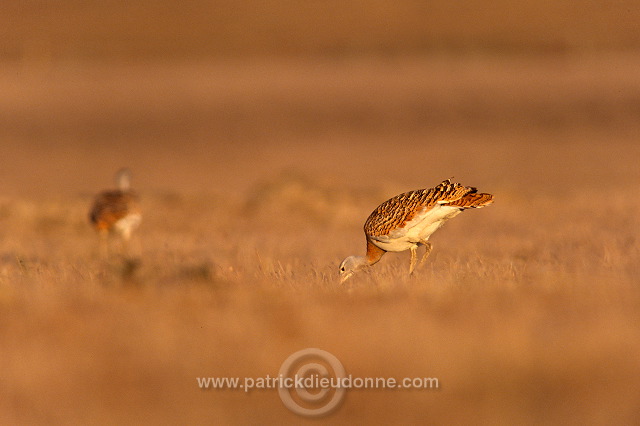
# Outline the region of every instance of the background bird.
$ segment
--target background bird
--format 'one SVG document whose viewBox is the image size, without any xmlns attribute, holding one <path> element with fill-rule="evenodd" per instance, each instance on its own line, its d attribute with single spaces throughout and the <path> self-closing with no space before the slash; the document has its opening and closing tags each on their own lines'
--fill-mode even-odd
<svg viewBox="0 0 640 426">
<path fill-rule="evenodd" d="M 131 174 L 129 169 L 123 168 L 116 173 L 116 181 L 117 189 L 104 191 L 98 194 L 95 198 L 89 216 L 92 224 L 101 237 L 101 245 L 103 253 L 106 252 L 107 242 L 107 237 L 111 234 L 116 234 L 121 237 L 125 246 L 130 238 L 133 231 L 139 226 L 142 217 L 139 205 L 139 198 L 137 194 L 130 189 Z"/>
<path fill-rule="evenodd" d="M 411 191 L 397 195 L 378 206 L 370 215 L 364 225 L 367 247 L 366 256 L 348 256 L 341 264 L 339 269 L 342 283 L 359 270 L 377 263 L 386 252 L 399 252 L 411 249 L 410 275 L 414 271 L 417 261 L 417 247 L 424 245 L 425 251 L 420 262 L 421 266 L 433 247 L 428 241 L 429 237 L 449 219 L 456 216 L 465 209 L 485 207 L 493 202 L 493 195 L 486 193 L 478 193 L 476 187 L 467 187 L 448 179 L 433 188 Z"/>
</svg>

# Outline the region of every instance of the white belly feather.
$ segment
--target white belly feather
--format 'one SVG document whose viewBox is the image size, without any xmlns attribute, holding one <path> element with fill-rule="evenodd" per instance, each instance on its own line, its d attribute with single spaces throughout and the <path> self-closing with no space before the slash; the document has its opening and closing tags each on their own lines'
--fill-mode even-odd
<svg viewBox="0 0 640 426">
<path fill-rule="evenodd" d="M 461 211 L 459 207 L 455 207 L 439 204 L 426 211 L 418 214 L 402 228 L 391 231 L 388 236 L 373 237 L 372 242 L 377 246 L 386 251 L 397 252 L 408 250 L 422 241 L 426 241 L 429 237 L 449 219 L 458 215 Z"/>
<path fill-rule="evenodd" d="M 116 222 L 114 225 L 115 230 L 122 235 L 125 239 L 129 238 L 133 230 L 138 227 L 141 221 L 141 215 L 138 213 L 130 213 Z"/>
</svg>

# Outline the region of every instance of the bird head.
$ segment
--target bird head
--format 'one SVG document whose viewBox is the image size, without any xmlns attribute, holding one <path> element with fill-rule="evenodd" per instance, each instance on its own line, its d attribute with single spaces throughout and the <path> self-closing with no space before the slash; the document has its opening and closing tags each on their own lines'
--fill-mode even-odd
<svg viewBox="0 0 640 426">
<path fill-rule="evenodd" d="M 365 257 L 357 256 L 349 256 L 342 261 L 339 268 L 340 279 L 340 283 L 343 283 L 349 278 L 356 272 L 365 267 L 369 265 Z"/>
</svg>

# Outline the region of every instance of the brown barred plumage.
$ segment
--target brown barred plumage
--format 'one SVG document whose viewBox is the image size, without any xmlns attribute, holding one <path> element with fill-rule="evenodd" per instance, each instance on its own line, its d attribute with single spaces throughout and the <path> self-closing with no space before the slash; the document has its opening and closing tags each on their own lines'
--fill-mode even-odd
<svg viewBox="0 0 640 426">
<path fill-rule="evenodd" d="M 90 212 L 90 219 L 97 231 L 112 231 L 116 223 L 131 214 L 140 214 L 138 202 L 138 196 L 132 191 L 111 190 L 102 192 L 96 196 L 94 203 Z"/>
<path fill-rule="evenodd" d="M 128 169 L 122 169 L 117 173 L 116 178 L 118 189 L 105 191 L 98 194 L 95 199 L 89 214 L 90 220 L 94 227 L 101 235 L 105 235 L 111 232 L 117 232 L 124 240 L 128 240 L 133 230 L 138 226 L 141 219 L 141 213 L 138 195 L 133 191 L 129 189 L 130 174 Z"/>
<path fill-rule="evenodd" d="M 340 266 L 340 272 L 343 281 L 363 267 L 375 264 L 388 251 L 402 251 L 410 249 L 412 255 L 409 273 L 413 272 L 417 260 L 416 249 L 421 245 L 427 247 L 420 264 L 422 264 L 431 250 L 431 245 L 427 240 L 444 222 L 468 208 L 480 208 L 493 203 L 493 195 L 486 193 L 478 193 L 476 187 L 467 187 L 448 179 L 433 188 L 410 191 L 396 196 L 379 205 L 370 215 L 363 226 L 367 242 L 367 252 L 365 257 L 351 256 L 345 259 Z"/>
<path fill-rule="evenodd" d="M 477 194 L 477 189 L 473 187 L 466 187 L 457 183 L 452 183 L 449 178 L 433 188 L 410 191 L 396 196 L 379 205 L 370 215 L 366 221 L 364 227 L 365 234 L 369 236 L 383 236 L 395 229 L 402 228 L 405 224 L 413 219 L 416 214 L 424 209 L 432 207 L 438 204 L 443 204 L 465 208 L 479 208 L 491 203 L 493 196 L 489 194 Z"/>
</svg>

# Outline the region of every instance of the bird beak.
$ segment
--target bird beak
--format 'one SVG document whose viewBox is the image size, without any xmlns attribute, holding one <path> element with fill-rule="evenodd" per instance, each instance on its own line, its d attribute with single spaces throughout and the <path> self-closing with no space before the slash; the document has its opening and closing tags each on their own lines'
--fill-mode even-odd
<svg viewBox="0 0 640 426">
<path fill-rule="evenodd" d="M 342 284 L 347 280 L 353 275 L 353 272 L 350 272 L 346 274 L 342 276 L 341 276 L 340 280 L 340 284 Z"/>
</svg>

